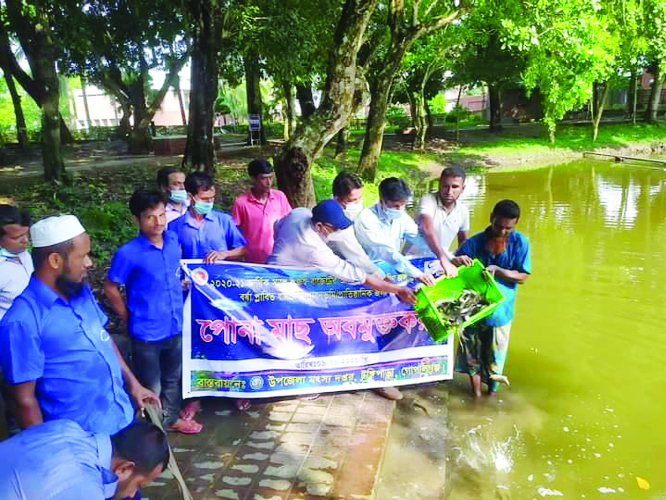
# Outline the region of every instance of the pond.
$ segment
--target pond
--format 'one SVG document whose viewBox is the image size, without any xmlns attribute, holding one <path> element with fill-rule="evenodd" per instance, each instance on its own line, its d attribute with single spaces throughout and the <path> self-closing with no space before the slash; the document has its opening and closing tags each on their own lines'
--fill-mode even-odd
<svg viewBox="0 0 666 500">
<path fill-rule="evenodd" d="M 512 387 L 501 387 L 497 400 L 474 402 L 470 396 L 468 378 L 457 376 L 453 381 L 406 391 L 407 395 L 440 409 L 429 414 L 431 424 L 409 430 L 413 405 L 399 404 L 385 461 L 388 477 L 381 479 L 384 498 L 434 498 L 433 484 L 447 484 L 442 498 L 462 499 L 497 498 L 666 498 L 665 458 L 666 434 L 662 428 L 666 407 L 662 393 L 666 388 L 666 331 L 660 318 L 666 304 L 666 172 L 660 169 L 584 160 L 557 166 L 519 172 L 497 172 L 469 177 L 464 198 L 472 213 L 472 234 L 485 228 L 494 203 L 507 197 L 516 200 L 523 209 L 518 229 L 529 237 L 532 247 L 533 276 L 519 290 L 506 370 Z M 419 463 L 418 475 L 397 481 L 399 463 Z M 639 489 L 637 477 L 648 481 L 650 490 Z M 414 494 L 412 486 L 421 484 L 423 494 Z M 446 432 L 439 425 L 446 419 Z"/>
</svg>

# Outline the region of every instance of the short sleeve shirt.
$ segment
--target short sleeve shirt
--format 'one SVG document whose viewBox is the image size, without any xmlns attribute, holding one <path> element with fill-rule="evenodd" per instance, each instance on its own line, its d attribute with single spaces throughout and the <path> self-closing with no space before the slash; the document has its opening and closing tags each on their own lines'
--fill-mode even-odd
<svg viewBox="0 0 666 500">
<path fill-rule="evenodd" d="M 53 420 L 25 430 L 0 444 L 0 497 L 4 500 L 102 500 L 113 497 L 117 489 L 118 477 L 111 472 L 112 447 L 109 435 L 93 434 L 83 430 L 78 424 L 69 420 Z"/>
<path fill-rule="evenodd" d="M 162 248 L 155 247 L 145 236 L 140 235 L 119 248 L 113 259 L 108 275 L 109 280 L 120 285 L 125 285 L 129 315 L 129 333 L 138 340 L 155 341 L 182 333 L 183 299 L 182 288 L 180 280 L 180 249 L 176 234 L 165 230 Z"/>
<path fill-rule="evenodd" d="M 292 209 L 286 196 L 282 191 L 271 189 L 265 203 L 260 201 L 249 191 L 238 196 L 235 201 L 232 210 L 232 214 L 234 221 L 247 240 L 246 261 L 254 263 L 265 264 L 273 249 L 274 241 L 274 226 L 275 222 L 288 214 Z"/>
<path fill-rule="evenodd" d="M 435 232 L 439 240 L 440 245 L 443 250 L 449 250 L 456 236 L 462 231 L 469 231 L 470 225 L 470 215 L 467 206 L 457 201 L 451 212 L 447 212 L 436 193 L 428 193 L 421 200 L 418 211 L 418 215 L 426 215 L 432 218 Z"/>
<path fill-rule="evenodd" d="M 181 247 L 182 259 L 203 259 L 210 251 L 226 251 L 246 245 L 247 241 L 238 228 L 229 214 L 214 210 L 207 214 L 200 225 L 196 221 L 189 210 L 182 216 L 169 223 L 168 229 L 176 233 Z"/>
<path fill-rule="evenodd" d="M 531 274 L 531 255 L 529 241 L 524 235 L 515 231 L 510 234 L 505 250 L 497 256 L 493 256 L 487 249 L 487 230 L 466 240 L 456 252 L 456 255 L 466 255 L 480 260 L 485 266 L 496 265 L 505 269 Z M 491 326 L 497 327 L 506 325 L 513 319 L 515 307 L 515 301 L 518 283 L 503 280 L 499 277 L 495 278 L 506 300 L 495 309 L 491 315 L 486 318 L 485 322 Z"/>
<path fill-rule="evenodd" d="M 26 250 L 18 255 L 18 261 L 0 256 L 0 320 L 11 306 L 14 300 L 27 286 L 34 269 L 31 255 Z"/>
<path fill-rule="evenodd" d="M 104 327 L 108 319 L 99 307 L 89 287 L 85 287 L 67 302 L 33 275 L 25 291 L 18 296 L 0 324 L 0 360 L 4 377 L 12 385 L 36 381 L 35 393 L 45 421 L 56 419 L 75 420 L 85 431 L 112 435 L 128 425 L 133 419 L 133 407 L 125 390 L 121 368 L 110 337 Z"/>
</svg>

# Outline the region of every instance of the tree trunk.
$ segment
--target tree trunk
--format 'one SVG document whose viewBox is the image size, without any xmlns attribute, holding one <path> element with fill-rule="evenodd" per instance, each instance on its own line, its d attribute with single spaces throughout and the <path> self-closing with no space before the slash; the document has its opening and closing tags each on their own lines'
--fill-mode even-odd
<svg viewBox="0 0 666 500">
<path fill-rule="evenodd" d="M 416 92 L 413 99 L 416 106 L 415 114 L 416 118 L 415 126 L 416 130 L 416 139 L 415 146 L 417 150 L 422 151 L 425 149 L 426 141 L 426 137 L 428 129 L 428 125 L 425 107 L 425 99 L 422 92 Z"/>
<path fill-rule="evenodd" d="M 149 154 L 152 144 L 152 138 L 148 129 L 143 130 L 139 130 L 139 125 L 145 116 L 146 108 L 144 81 L 144 77 L 142 73 L 136 81 L 132 82 L 129 86 L 130 96 L 129 94 L 133 112 L 133 123 L 128 138 L 129 154 Z"/>
<path fill-rule="evenodd" d="M 61 152 L 61 125 L 63 121 L 59 111 L 59 81 L 55 66 L 55 61 L 41 56 L 34 64 L 39 67 L 40 80 L 44 82 L 45 91 L 41 109 L 42 131 L 42 146 L 44 170 L 44 175 L 47 180 L 62 182 L 68 180 Z"/>
<path fill-rule="evenodd" d="M 295 96 L 291 82 L 286 81 L 282 81 L 283 91 L 285 99 L 285 111 L 284 136 L 285 141 L 288 141 L 295 130 L 296 125 L 295 116 Z"/>
<path fill-rule="evenodd" d="M 185 109 L 184 102 L 180 85 L 180 79 L 177 74 L 175 81 L 174 90 L 176 92 L 179 104 L 181 116 L 183 126 L 187 126 L 187 117 Z"/>
<path fill-rule="evenodd" d="M 374 181 L 377 166 L 382 147 L 384 130 L 386 122 L 385 115 L 390 98 L 391 84 L 397 68 L 394 71 L 388 70 L 382 73 L 377 80 L 371 87 L 371 98 L 363 145 L 358 167 L 359 174 L 368 181 Z"/>
<path fill-rule="evenodd" d="M 426 100 L 424 95 L 424 100 L 426 116 L 427 120 L 428 129 L 431 130 L 433 129 L 433 117 L 431 109 L 428 100 Z"/>
<path fill-rule="evenodd" d="M 306 83 L 296 84 L 296 96 L 298 100 L 301 112 L 301 116 L 304 121 L 313 114 L 317 109 L 314 104 L 314 98 L 310 82 Z"/>
<path fill-rule="evenodd" d="M 637 107 L 638 85 L 639 77 L 637 68 L 634 74 L 634 84 L 635 90 L 633 95 L 632 108 L 632 119 L 633 125 L 636 125 L 637 115 Z"/>
<path fill-rule="evenodd" d="M 592 111 L 591 115 L 593 121 L 598 113 L 599 105 L 600 89 L 600 85 L 597 81 L 593 83 L 592 107 Z"/>
<path fill-rule="evenodd" d="M 187 142 L 183 163 L 184 169 L 202 170 L 212 175 L 215 173 L 215 150 L 213 130 L 214 122 L 214 107 L 218 89 L 217 43 L 221 43 L 221 30 L 218 25 L 218 14 L 211 0 L 191 0 L 188 5 L 194 20 L 191 66 L 191 84 Z"/>
<path fill-rule="evenodd" d="M 131 106 L 127 103 L 120 103 L 122 111 L 122 115 L 118 125 L 117 134 L 119 138 L 124 140 L 129 141 L 129 135 L 131 131 L 130 116 L 131 118 Z"/>
<path fill-rule="evenodd" d="M 24 151 L 27 150 L 29 143 L 27 133 L 27 129 L 21 103 L 21 98 L 17 91 L 12 75 L 4 71 L 4 76 L 7 87 L 12 99 L 16 121 L 17 139 L 20 149 Z"/>
<path fill-rule="evenodd" d="M 345 153 L 348 137 L 349 130 L 347 127 L 340 129 L 337 135 L 336 142 L 336 147 L 334 157 L 336 157 Z"/>
<path fill-rule="evenodd" d="M 84 106 L 86 121 L 87 127 L 89 131 L 92 127 L 92 120 L 91 120 L 89 107 L 86 89 L 86 84 L 85 79 L 82 75 L 80 78 L 82 93 L 82 95 Z"/>
<path fill-rule="evenodd" d="M 502 130 L 501 119 L 502 112 L 501 111 L 501 92 L 499 87 L 494 84 L 488 84 L 489 104 L 490 110 L 489 123 L 489 130 L 493 132 Z"/>
<path fill-rule="evenodd" d="M 629 84 L 627 99 L 627 115 L 633 122 L 635 125 L 635 109 L 633 104 L 637 93 L 637 75 L 636 68 L 632 68 L 630 77 Z"/>
<path fill-rule="evenodd" d="M 301 124 L 275 160 L 275 169 L 279 188 L 285 193 L 293 206 L 313 206 L 316 202 L 311 172 L 311 164 L 321 152 L 323 148 L 339 130 L 348 124 L 354 112 L 354 96 L 356 84 L 356 58 L 369 21 L 378 0 L 346 0 L 337 26 L 327 68 L 327 76 L 321 105 L 305 122 Z M 306 162 L 296 161 L 301 153 Z"/>
<path fill-rule="evenodd" d="M 648 123 L 656 123 L 658 108 L 660 102 L 661 92 L 663 82 L 662 65 L 662 61 L 657 61 L 655 64 L 654 79 L 651 90 L 650 97 L 647 108 L 645 112 L 645 121 Z"/>
<path fill-rule="evenodd" d="M 456 142 L 459 142 L 460 134 L 460 102 L 463 88 L 463 84 L 459 85 L 459 89 L 457 97 L 455 109 L 456 111 L 456 121 L 455 138 Z"/>
<path fill-rule="evenodd" d="M 597 140 L 599 127 L 600 122 L 603 112 L 609 88 L 608 83 L 599 84 L 601 94 L 597 102 L 597 109 L 596 113 L 593 118 L 593 129 L 592 140 L 595 141 Z"/>
<path fill-rule="evenodd" d="M 259 141 L 262 146 L 267 144 L 264 126 L 263 113 L 263 106 L 260 87 L 261 73 L 258 56 L 255 52 L 251 52 L 244 57 L 245 74 L 246 84 L 247 107 L 249 116 L 258 115 L 260 124 L 259 131 Z M 249 131 L 250 135 L 253 132 Z"/>
</svg>

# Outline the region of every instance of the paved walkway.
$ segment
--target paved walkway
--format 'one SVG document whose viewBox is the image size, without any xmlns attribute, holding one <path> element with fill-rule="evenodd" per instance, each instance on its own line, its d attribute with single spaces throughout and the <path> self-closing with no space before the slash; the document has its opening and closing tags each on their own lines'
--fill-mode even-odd
<svg viewBox="0 0 666 500">
<path fill-rule="evenodd" d="M 169 435 L 182 474 L 187 480 L 195 500 L 214 499 L 253 500 L 322 499 L 358 500 L 371 499 L 378 477 L 392 414 L 395 404 L 368 390 L 354 393 L 339 393 L 311 401 L 297 399 L 256 404 L 245 414 L 238 413 L 229 399 L 209 399 L 204 401 L 204 411 L 197 417 L 205 426 L 204 431 L 197 436 Z M 177 500 L 181 498 L 176 482 L 166 473 L 143 491 L 144 498 L 150 500 Z"/>
</svg>

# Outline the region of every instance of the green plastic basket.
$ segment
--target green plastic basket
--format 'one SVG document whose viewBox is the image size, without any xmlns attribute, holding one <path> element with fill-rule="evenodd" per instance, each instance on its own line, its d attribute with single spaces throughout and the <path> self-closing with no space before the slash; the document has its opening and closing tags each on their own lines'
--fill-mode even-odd
<svg viewBox="0 0 666 500">
<path fill-rule="evenodd" d="M 432 338 L 436 341 L 442 341 L 455 332 L 456 328 L 447 327 L 444 319 L 434 304 L 443 299 L 456 300 L 464 290 L 472 290 L 481 293 L 488 305 L 466 320 L 462 325 L 466 327 L 489 315 L 505 300 L 504 296 L 493 277 L 485 271 L 485 266 L 476 258 L 471 265 L 458 267 L 458 277 L 452 278 L 440 277 L 433 286 L 421 285 L 416 291 L 417 302 L 415 306 L 416 311 Z"/>
</svg>

